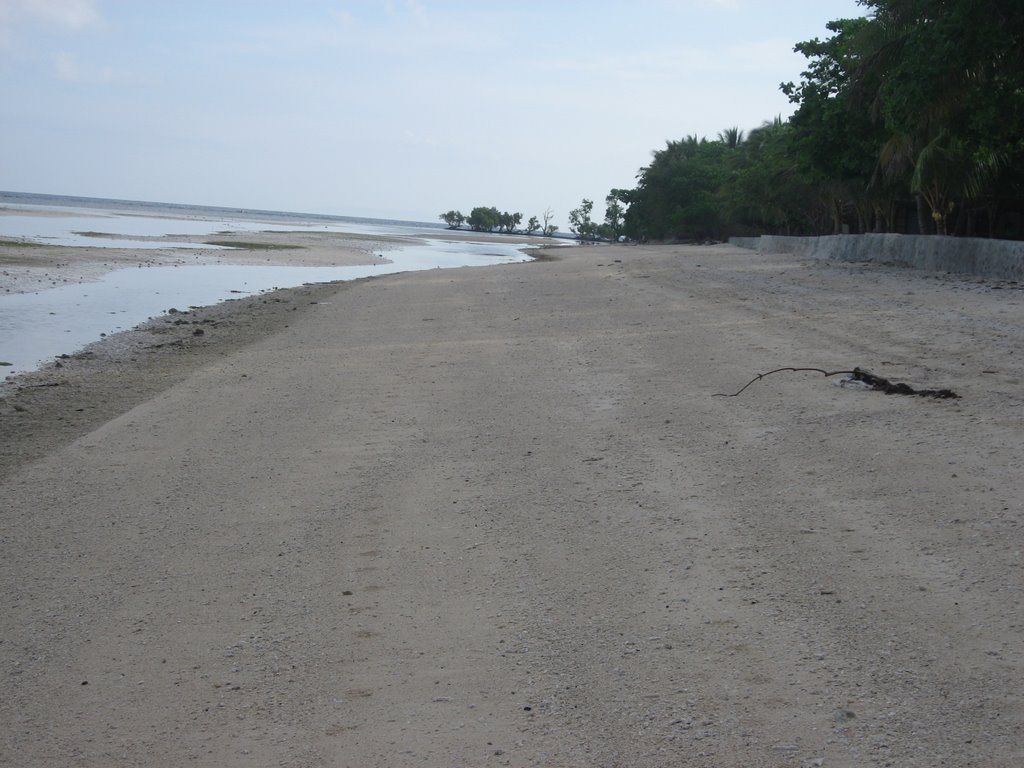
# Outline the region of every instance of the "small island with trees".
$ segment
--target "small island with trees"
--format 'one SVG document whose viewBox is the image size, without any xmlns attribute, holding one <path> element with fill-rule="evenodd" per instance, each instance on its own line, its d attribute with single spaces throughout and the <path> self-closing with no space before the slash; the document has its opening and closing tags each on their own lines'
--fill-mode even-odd
<svg viewBox="0 0 1024 768">
<path fill-rule="evenodd" d="M 553 222 L 553 211 L 547 207 L 540 220 L 535 216 L 531 216 L 525 227 L 519 228 L 523 217 L 521 213 L 500 212 L 496 207 L 474 207 L 468 217 L 457 210 L 450 210 L 438 216 L 450 229 L 460 229 L 464 226 L 475 232 L 520 233 L 530 235 L 537 233 L 552 238 L 559 229 Z M 604 221 L 599 223 L 591 219 L 594 201 L 584 198 L 580 206 L 569 213 L 570 229 L 577 239 L 594 241 L 605 240 L 615 240 L 623 236 L 626 192 L 619 190 L 613 190 L 606 198 L 606 209 Z"/>
<path fill-rule="evenodd" d="M 523 213 L 500 212 L 496 207 L 479 206 L 472 209 L 468 217 L 456 209 L 440 214 L 439 218 L 451 229 L 461 229 L 465 224 L 471 231 L 482 232 L 497 232 L 514 233 L 521 232 L 528 235 L 539 233 L 544 236 L 552 237 L 559 228 L 551 223 L 553 214 L 550 208 L 545 210 L 542 221 L 535 216 L 531 216 L 526 226 L 520 230 Z"/>
</svg>

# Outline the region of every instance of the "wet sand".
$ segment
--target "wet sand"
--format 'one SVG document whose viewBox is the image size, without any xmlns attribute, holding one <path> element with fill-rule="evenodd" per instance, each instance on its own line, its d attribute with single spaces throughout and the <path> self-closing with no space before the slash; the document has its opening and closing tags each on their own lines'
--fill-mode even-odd
<svg viewBox="0 0 1024 768">
<path fill-rule="evenodd" d="M 0 293 L 18 293 L 42 290 L 62 285 L 92 281 L 112 270 L 133 267 L 231 264 L 244 265 L 256 264 L 318 266 L 348 266 L 384 263 L 388 250 L 405 241 L 384 237 L 294 231 L 284 232 L 221 233 L 202 236 L 173 235 L 157 238 L 139 238 L 157 242 L 162 241 L 233 244 L 235 248 L 221 250 L 155 249 L 64 247 L 0 239 Z"/>
</svg>

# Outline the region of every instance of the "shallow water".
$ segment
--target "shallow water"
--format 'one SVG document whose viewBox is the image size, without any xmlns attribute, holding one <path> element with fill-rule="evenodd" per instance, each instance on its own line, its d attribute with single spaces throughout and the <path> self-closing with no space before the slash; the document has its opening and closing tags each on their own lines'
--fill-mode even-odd
<svg viewBox="0 0 1024 768">
<path fill-rule="evenodd" d="M 529 260 L 521 244 L 458 242 L 428 239 L 419 244 L 405 246 L 388 252 L 389 264 L 337 267 L 243 266 L 233 265 L 133 267 L 112 271 L 96 282 L 68 285 L 35 293 L 0 296 L 0 361 L 12 364 L 0 369 L 0 376 L 33 370 L 60 354 L 69 354 L 106 335 L 131 328 L 172 308 L 208 305 L 250 294 L 310 283 L 328 282 L 425 269 L 491 265 Z"/>
<path fill-rule="evenodd" d="M 138 240 L 133 237 L 157 237 L 167 235 L 208 235 L 218 231 L 211 228 L 212 222 L 160 219 L 141 217 L 85 215 L 80 216 L 62 215 L 58 216 L 4 215 L 0 217 L 0 237 L 24 240 L 50 245 L 74 247 L 150 249 L 181 248 L 210 250 L 221 248 L 217 246 L 185 242 Z"/>
<path fill-rule="evenodd" d="M 148 240 L 138 238 L 185 236 L 212 236 L 222 233 L 309 231 L 380 235 L 397 233 L 394 228 L 358 224 L 344 225 L 340 224 L 280 223 L 210 219 L 194 219 L 133 215 L 105 215 L 84 212 L 80 215 L 59 215 L 49 216 L 12 214 L 0 216 L 0 238 L 24 240 L 54 246 L 104 248 L 219 250 L 225 247 L 184 241 Z"/>
<path fill-rule="evenodd" d="M 36 195 L 0 192 L 0 238 L 15 239 L 67 247 L 159 249 L 164 248 L 209 250 L 219 247 L 196 243 L 140 240 L 136 238 L 186 236 L 209 236 L 226 233 L 307 231 L 387 236 L 430 235 L 444 228 L 438 224 L 369 219 L 278 211 L 253 211 L 196 206 Z"/>
</svg>

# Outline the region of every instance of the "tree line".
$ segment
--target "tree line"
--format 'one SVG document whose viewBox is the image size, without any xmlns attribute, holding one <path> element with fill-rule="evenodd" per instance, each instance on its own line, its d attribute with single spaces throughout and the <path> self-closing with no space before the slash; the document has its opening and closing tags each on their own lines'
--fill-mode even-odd
<svg viewBox="0 0 1024 768">
<path fill-rule="evenodd" d="M 553 224 L 553 211 L 549 208 L 544 211 L 541 219 L 531 216 L 525 227 L 519 228 L 523 217 L 521 213 L 500 212 L 495 206 L 472 208 L 469 217 L 453 209 L 438 216 L 451 229 L 458 229 L 467 226 L 473 231 L 486 232 L 522 232 L 533 235 L 536 231 L 545 236 L 553 236 L 559 227 Z M 625 200 L 627 192 L 620 190 L 613 190 L 606 198 L 605 216 L 603 222 L 597 222 L 592 219 L 594 201 L 584 198 L 580 206 L 569 213 L 570 230 L 579 240 L 614 240 L 622 236 L 625 230 Z"/>
<path fill-rule="evenodd" d="M 746 133 L 737 127 L 725 128 L 714 140 L 691 135 L 667 142 L 638 173 L 635 188 L 610 190 L 603 221 L 593 220 L 593 200 L 586 198 L 569 215 L 570 229 L 579 239 L 690 240 L 724 239 L 731 235 L 781 234 L 796 235 L 890 232 L 1024 239 L 1024 1 L 1015 0 L 857 0 L 866 10 L 866 16 L 828 22 L 829 37 L 797 43 L 794 48 L 808 60 L 799 80 L 779 85 L 796 108 L 790 119 L 775 118 Z M 467 219 L 454 211 L 441 215 L 450 225 L 513 231 L 522 218 L 478 207 Z M 533 216 L 525 230 L 538 231 L 541 223 Z"/>
<path fill-rule="evenodd" d="M 1001 0 L 859 0 L 868 10 L 866 17 L 829 22 L 830 38 L 800 42 L 794 48 L 809 60 L 799 82 L 779 86 L 797 107 L 791 119 L 769 121 L 745 135 L 737 128 L 728 128 L 712 140 L 690 136 L 666 144 L 639 173 L 637 187 L 618 196 L 629 207 L 624 217 L 625 233 L 636 239 L 723 238 L 732 234 L 837 234 L 843 232 L 905 232 L 997 237 L 1023 237 L 1024 193 L 1024 3 Z"/>
<path fill-rule="evenodd" d="M 525 226 L 520 230 L 523 214 L 517 213 L 501 212 L 495 207 L 478 206 L 472 209 L 469 215 L 465 216 L 459 210 L 451 210 L 438 216 L 451 229 L 458 229 L 466 225 L 473 231 L 484 232 L 503 232 L 510 233 L 522 231 L 528 234 L 539 232 L 545 236 L 552 236 L 559 228 L 552 223 L 553 212 L 547 208 L 540 219 L 532 215 Z"/>
</svg>

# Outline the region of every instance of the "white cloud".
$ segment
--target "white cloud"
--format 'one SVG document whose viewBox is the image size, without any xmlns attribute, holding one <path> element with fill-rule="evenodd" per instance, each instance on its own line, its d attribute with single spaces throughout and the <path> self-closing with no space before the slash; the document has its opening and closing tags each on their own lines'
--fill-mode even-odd
<svg viewBox="0 0 1024 768">
<path fill-rule="evenodd" d="M 406 0 L 406 8 L 409 13 L 421 27 L 425 27 L 429 26 L 429 21 L 425 7 L 416 0 Z"/>
<path fill-rule="evenodd" d="M 14 49 L 21 35 L 19 27 L 28 24 L 35 24 L 50 28 L 77 31 L 97 24 L 101 20 L 94 0 L 0 0 L 0 49 L 6 50 Z"/>
<path fill-rule="evenodd" d="M 80 66 L 75 56 L 66 52 L 61 52 L 53 55 L 53 64 L 55 72 L 58 78 L 67 82 L 77 82 L 81 76 Z"/>
<path fill-rule="evenodd" d="M 341 28 L 348 29 L 354 26 L 355 22 L 355 18 L 351 12 L 343 9 L 330 11 L 330 15 Z"/>
<path fill-rule="evenodd" d="M 101 19 L 94 0 L 0 0 L 0 25 L 7 25 L 25 20 L 34 20 L 60 27 L 76 30 L 96 24 Z"/>
<path fill-rule="evenodd" d="M 93 85 L 108 85 L 118 80 L 122 82 L 133 82 L 128 78 L 117 78 L 114 71 L 109 65 L 100 67 L 82 64 L 78 57 L 73 54 L 63 51 L 51 55 L 51 61 L 55 76 L 63 82 Z"/>
<path fill-rule="evenodd" d="M 388 16 L 395 18 L 406 16 L 410 17 L 418 26 L 425 27 L 429 26 L 429 22 L 428 13 L 424 5 L 416 0 L 404 0 L 399 4 L 389 0 L 382 5 Z"/>
</svg>

